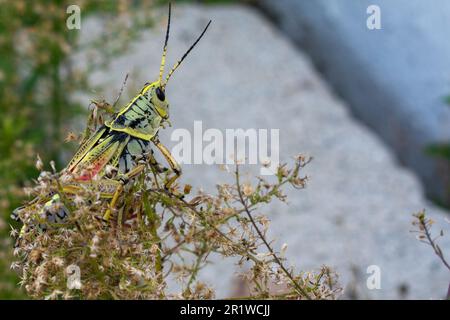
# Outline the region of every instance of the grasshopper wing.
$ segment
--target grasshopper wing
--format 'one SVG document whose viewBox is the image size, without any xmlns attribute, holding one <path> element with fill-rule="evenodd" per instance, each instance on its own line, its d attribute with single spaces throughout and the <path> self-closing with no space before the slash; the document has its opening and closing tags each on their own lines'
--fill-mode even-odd
<svg viewBox="0 0 450 320">
<path fill-rule="evenodd" d="M 101 172 L 108 163 L 116 162 L 128 142 L 129 138 L 128 134 L 111 131 L 105 138 L 101 140 L 90 149 L 72 170 L 72 172 L 78 174 L 77 180 L 86 181 L 90 180 L 100 172 Z"/>
<path fill-rule="evenodd" d="M 85 141 L 83 143 L 79 148 L 69 163 L 67 167 L 68 171 L 73 171 L 74 169 L 88 152 L 91 150 L 104 135 L 108 130 L 105 126 L 102 126 L 89 138 Z"/>
</svg>

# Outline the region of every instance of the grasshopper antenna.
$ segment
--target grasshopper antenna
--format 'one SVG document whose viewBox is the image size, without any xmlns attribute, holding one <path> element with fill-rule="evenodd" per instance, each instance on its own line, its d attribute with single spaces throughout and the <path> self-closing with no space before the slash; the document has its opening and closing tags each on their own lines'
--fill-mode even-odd
<svg viewBox="0 0 450 320">
<path fill-rule="evenodd" d="M 204 35 L 208 28 L 211 23 L 211 20 L 210 20 L 200 35 L 196 40 L 181 58 L 172 68 L 168 74 L 164 83 L 163 87 L 164 89 L 166 85 L 170 78 L 174 72 L 180 65 L 183 61 L 188 55 L 191 51 L 197 44 Z"/>
<path fill-rule="evenodd" d="M 162 77 L 164 72 L 164 68 L 166 59 L 167 47 L 169 36 L 170 29 L 171 13 L 171 3 L 169 2 L 168 22 L 167 27 L 164 45 L 163 49 L 163 53 L 160 67 L 159 78 L 159 83 L 163 82 L 162 81 Z"/>
</svg>

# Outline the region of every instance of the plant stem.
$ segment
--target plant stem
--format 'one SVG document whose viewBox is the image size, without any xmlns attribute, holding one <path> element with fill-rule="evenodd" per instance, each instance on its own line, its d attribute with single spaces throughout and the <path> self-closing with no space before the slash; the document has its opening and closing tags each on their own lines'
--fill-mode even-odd
<svg viewBox="0 0 450 320">
<path fill-rule="evenodd" d="M 450 266 L 448 262 L 446 260 L 442 252 L 435 242 L 432 238 L 431 235 L 425 216 L 421 217 L 419 217 L 419 220 L 422 227 L 423 227 L 424 233 L 428 241 L 428 242 L 433 249 L 435 253 L 440 259 L 445 266 L 450 270 Z"/>
<path fill-rule="evenodd" d="M 273 257 L 275 261 L 292 283 L 298 291 L 300 293 L 304 296 L 309 300 L 311 299 L 304 289 L 297 283 L 291 274 L 284 265 L 274 251 L 257 225 L 252 215 L 251 214 L 246 201 L 244 200 L 240 184 L 239 173 L 239 166 L 237 163 L 235 172 L 237 191 L 241 202 L 244 207 L 246 213 L 257 233 L 260 238 L 263 242 L 267 249 Z"/>
</svg>

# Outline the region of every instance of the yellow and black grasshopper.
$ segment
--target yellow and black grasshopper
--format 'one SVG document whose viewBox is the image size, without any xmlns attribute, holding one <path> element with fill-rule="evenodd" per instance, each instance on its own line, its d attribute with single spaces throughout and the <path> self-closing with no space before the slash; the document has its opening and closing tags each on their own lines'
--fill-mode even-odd
<svg viewBox="0 0 450 320">
<path fill-rule="evenodd" d="M 154 82 L 145 84 L 141 91 L 124 107 L 101 126 L 91 135 L 85 137 L 66 169 L 73 177 L 71 181 L 61 186 L 64 194 L 75 194 L 83 184 L 88 184 L 95 180 L 102 192 L 102 198 L 112 199 L 108 208 L 115 207 L 126 182 L 140 174 L 146 166 L 136 160 L 151 150 L 151 142 L 155 145 L 166 159 L 174 173 L 173 177 L 169 178 L 166 183 L 166 189 L 181 175 L 180 167 L 165 146 L 161 144 L 158 138 L 158 132 L 165 122 L 169 123 L 169 104 L 165 95 L 166 86 L 173 73 L 204 35 L 211 22 L 210 20 L 201 34 L 181 58 L 173 67 L 163 81 L 164 70 L 170 27 L 171 8 L 169 3 L 168 21 L 158 80 Z M 43 211 L 61 198 L 59 194 L 55 194 L 43 199 L 37 198 L 26 205 L 15 210 L 12 215 L 12 219 L 19 220 L 21 210 L 34 206 L 38 203 L 43 204 Z M 58 222 L 64 220 L 68 214 L 68 210 L 63 205 L 56 211 L 44 213 L 48 222 Z M 107 177 L 106 172 L 107 165 L 117 168 L 119 174 L 113 179 Z M 107 209 L 103 217 L 106 221 L 111 217 L 111 209 Z"/>
</svg>

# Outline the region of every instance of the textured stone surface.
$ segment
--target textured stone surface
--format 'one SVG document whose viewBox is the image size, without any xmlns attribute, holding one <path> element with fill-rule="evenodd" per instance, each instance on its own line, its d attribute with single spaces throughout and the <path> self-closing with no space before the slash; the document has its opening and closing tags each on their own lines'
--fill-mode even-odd
<svg viewBox="0 0 450 320">
<path fill-rule="evenodd" d="M 278 249 L 285 241 L 288 245 L 287 257 L 300 269 L 313 269 L 325 263 L 333 266 L 341 276 L 341 282 L 350 292 L 350 284 L 354 282 L 360 298 L 400 298 L 399 289 L 403 284 L 408 287 L 408 298 L 442 298 L 446 292 L 449 276 L 428 247 L 417 242 L 409 232 L 412 213 L 425 208 L 438 223 L 444 224 L 445 213 L 425 201 L 422 189 L 417 179 L 411 172 L 400 167 L 379 138 L 350 116 L 345 104 L 334 95 L 313 69 L 309 59 L 255 11 L 246 7 L 235 6 L 203 7 L 176 5 L 174 9 L 168 61 L 173 63 L 190 44 L 210 17 L 213 21 L 212 27 L 204 39 L 175 75 L 166 92 L 171 104 L 171 118 L 175 128 L 193 129 L 193 120 L 203 120 L 203 128 L 279 128 L 282 160 L 301 152 L 315 157 L 305 172 L 312 177 L 306 190 L 289 192 L 290 205 L 276 203 L 267 211 L 272 222 L 272 236 L 276 238 Z M 134 47 L 132 52 L 112 62 L 110 69 L 92 76 L 93 83 L 109 84 L 118 90 L 126 73 L 131 71 L 129 87 L 134 89 L 157 76 L 164 30 L 162 24 L 145 34 L 141 42 Z M 182 181 L 207 190 L 228 177 L 215 166 L 200 165 L 185 165 Z M 232 263 L 215 258 L 216 263 L 203 270 L 202 278 L 216 285 L 219 298 L 225 296 L 232 290 L 235 269 Z M 366 290 L 366 267 L 373 264 L 381 266 L 381 290 Z M 161 132 L 163 140 L 170 146 L 170 129 Z M 442 244 L 443 250 L 450 250 L 449 239 Z M 107 96 L 112 101 L 117 93 L 109 92 Z M 354 279 L 352 270 L 360 274 Z"/>
<path fill-rule="evenodd" d="M 316 64 L 342 96 L 349 101 L 355 115 L 367 123 L 390 145 L 396 150 L 401 161 L 418 173 L 425 183 L 427 193 L 434 198 L 450 203 L 449 191 L 449 164 L 428 155 L 423 150 L 431 143 L 444 142 L 450 140 L 450 110 L 444 103 L 444 97 L 450 93 L 450 46 L 448 40 L 450 1 L 438 0 L 431 2 L 416 0 L 363 0 L 359 1 L 345 0 L 322 0 L 314 1 L 282 0 L 278 1 L 262 0 L 261 4 L 286 32 L 312 56 Z M 366 27 L 367 9 L 372 4 L 379 5 L 381 12 L 381 30 L 370 30 Z"/>
</svg>

